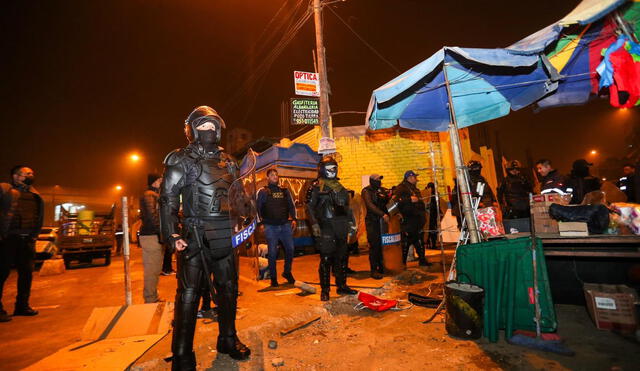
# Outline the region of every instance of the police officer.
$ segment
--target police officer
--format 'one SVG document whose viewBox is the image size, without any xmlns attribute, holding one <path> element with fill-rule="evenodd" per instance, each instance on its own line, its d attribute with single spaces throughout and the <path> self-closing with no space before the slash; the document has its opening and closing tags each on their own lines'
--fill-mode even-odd
<svg viewBox="0 0 640 371">
<path fill-rule="evenodd" d="M 268 184 L 263 187 L 258 193 L 257 200 L 257 208 L 261 219 L 265 228 L 265 234 L 268 246 L 268 253 L 269 269 L 271 280 L 271 286 L 276 287 L 279 285 L 277 279 L 276 263 L 278 252 L 278 242 L 280 241 L 284 247 L 285 255 L 284 271 L 282 277 L 286 279 L 289 284 L 293 284 L 295 280 L 291 272 L 294 250 L 293 235 L 292 231 L 296 225 L 296 211 L 294 202 L 289 189 L 285 188 L 279 186 L 279 177 L 276 169 L 268 169 L 267 174 Z"/>
<path fill-rule="evenodd" d="M 331 268 L 334 271 L 337 293 L 341 295 L 356 295 L 356 291 L 347 286 L 345 269 L 347 249 L 347 236 L 355 230 L 356 226 L 352 211 L 349 204 L 349 195 L 347 189 L 339 182 L 338 173 L 338 163 L 331 157 L 324 157 L 319 164 L 319 176 L 317 180 L 311 187 L 307 207 L 307 214 L 311 222 L 313 234 L 319 241 L 320 256 L 319 273 L 321 288 L 321 301 L 329 301 Z"/>
<path fill-rule="evenodd" d="M 426 222 L 426 207 L 424 202 L 421 197 L 421 191 L 416 187 L 418 174 L 411 170 L 407 170 L 404 175 L 404 179 L 396 188 L 394 196 L 398 202 L 399 210 L 402 216 L 401 231 L 403 262 L 406 267 L 407 258 L 410 245 L 413 245 L 418 255 L 420 266 L 427 266 L 431 265 L 426 258 L 422 235 L 424 226 Z"/>
<path fill-rule="evenodd" d="M 581 204 L 586 194 L 600 189 L 601 185 L 600 179 L 591 175 L 589 169 L 593 164 L 583 159 L 573 161 L 571 174 L 567 181 L 567 190 L 573 195 L 570 204 Z"/>
<path fill-rule="evenodd" d="M 172 343 L 173 361 L 172 370 L 195 370 L 196 363 L 193 348 L 193 339 L 202 284 L 209 283 L 209 273 L 213 274 L 218 307 L 218 324 L 219 330 L 216 349 L 220 353 L 227 354 L 238 360 L 247 359 L 251 351 L 237 338 L 235 325 L 238 289 L 238 277 L 231 240 L 232 232 L 231 207 L 247 205 L 239 200 L 245 193 L 235 187 L 242 185 L 235 181 L 238 175 L 237 163 L 218 146 L 225 123 L 215 110 L 206 106 L 199 106 L 189 115 L 185 123 L 185 132 L 190 144 L 186 147 L 172 152 L 165 158 L 165 170 L 161 187 L 160 200 L 161 229 L 164 240 L 169 247 L 178 251 L 177 289 L 174 314 L 174 327 Z M 181 206 L 183 210 L 182 230 L 179 229 L 178 213 Z M 247 210 L 237 210 L 241 214 L 246 214 Z"/>
<path fill-rule="evenodd" d="M 567 179 L 556 170 L 554 169 L 550 160 L 546 159 L 541 159 L 536 162 L 536 170 L 539 176 L 541 189 L 540 194 L 551 193 L 567 194 L 566 186 Z"/>
<path fill-rule="evenodd" d="M 370 251 L 369 253 L 370 271 L 371 277 L 375 279 L 381 279 L 384 273 L 381 234 L 381 221 L 388 222 L 389 216 L 385 206 L 388 200 L 386 191 L 382 186 L 382 182 L 383 176 L 376 174 L 371 174 L 369 180 L 369 185 L 363 189 L 361 193 L 366 209 L 365 223 Z"/>
<path fill-rule="evenodd" d="M 623 176 L 619 178 L 618 182 L 616 184 L 619 189 L 625 193 L 627 197 L 627 202 L 636 203 L 634 187 L 635 179 L 635 167 L 631 164 L 625 164 L 623 167 Z"/>
<path fill-rule="evenodd" d="M 498 200 L 502 208 L 504 217 L 506 219 L 528 218 L 530 215 L 529 194 L 533 192 L 532 186 L 528 179 L 520 173 L 521 166 L 519 161 L 515 160 L 510 162 L 507 168 L 507 176 L 500 185 L 497 190 Z"/>
<path fill-rule="evenodd" d="M 12 183 L 0 183 L 0 299 L 1 301 L 4 284 L 9 275 L 11 266 L 15 263 L 18 272 L 17 293 L 13 316 L 35 316 L 39 312 L 29 307 L 29 301 L 32 282 L 32 273 L 34 268 L 35 248 L 35 241 L 43 224 L 44 204 L 40 194 L 31 186 L 34 182 L 34 173 L 31 168 L 20 165 L 14 167 L 11 171 Z M 0 301 L 0 322 L 6 322 L 11 320 Z"/>
</svg>

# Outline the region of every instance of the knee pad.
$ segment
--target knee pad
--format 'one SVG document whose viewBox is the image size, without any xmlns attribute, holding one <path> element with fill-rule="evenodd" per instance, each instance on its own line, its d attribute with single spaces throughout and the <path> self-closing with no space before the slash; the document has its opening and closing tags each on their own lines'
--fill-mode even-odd
<svg viewBox="0 0 640 371">
<path fill-rule="evenodd" d="M 193 303 L 197 303 L 199 299 L 199 291 L 193 288 L 185 288 L 187 289 L 183 289 L 183 290 L 180 294 L 181 303 L 186 303 L 184 304 Z"/>
</svg>

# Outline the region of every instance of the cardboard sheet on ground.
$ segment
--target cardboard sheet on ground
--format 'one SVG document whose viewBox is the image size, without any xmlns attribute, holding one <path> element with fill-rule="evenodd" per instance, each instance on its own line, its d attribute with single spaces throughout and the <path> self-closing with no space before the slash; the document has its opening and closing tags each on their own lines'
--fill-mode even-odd
<svg viewBox="0 0 640 371">
<path fill-rule="evenodd" d="M 144 353 L 166 335 L 166 334 L 160 334 L 137 336 L 120 339 L 107 339 L 97 342 L 85 347 L 77 348 L 87 343 L 85 340 L 68 346 L 24 369 L 28 371 L 53 370 L 57 371 L 70 370 L 124 370 L 137 360 Z"/>
<path fill-rule="evenodd" d="M 83 329 L 81 341 L 70 345 L 26 368 L 26 370 L 108 370 L 125 369 L 134 362 L 169 332 L 171 319 L 173 315 L 173 303 L 154 303 L 137 305 L 95 308 L 92 312 Z"/>
</svg>

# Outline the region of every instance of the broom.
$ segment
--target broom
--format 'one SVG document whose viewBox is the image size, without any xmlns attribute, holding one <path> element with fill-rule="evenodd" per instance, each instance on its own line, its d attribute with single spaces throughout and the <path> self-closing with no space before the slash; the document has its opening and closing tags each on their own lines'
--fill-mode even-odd
<svg viewBox="0 0 640 371">
<path fill-rule="evenodd" d="M 534 213 L 531 213 L 530 223 L 531 233 L 532 266 L 533 272 L 535 318 L 536 330 L 535 335 L 531 332 L 518 330 L 507 342 L 512 344 L 543 351 L 551 352 L 563 355 L 572 356 L 576 353 L 568 348 L 562 341 L 558 335 L 554 334 L 541 334 L 541 313 L 539 300 L 537 267 L 536 248 L 536 238 L 534 217 Z M 532 202 L 532 194 L 529 195 L 530 205 Z"/>
</svg>

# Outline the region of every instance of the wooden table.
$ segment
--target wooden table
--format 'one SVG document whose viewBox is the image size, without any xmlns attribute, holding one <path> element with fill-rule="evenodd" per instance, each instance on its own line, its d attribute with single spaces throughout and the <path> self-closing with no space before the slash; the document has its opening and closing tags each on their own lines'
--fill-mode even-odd
<svg viewBox="0 0 640 371">
<path fill-rule="evenodd" d="M 625 284 L 632 287 L 640 288 L 639 277 L 634 277 L 631 270 L 640 269 L 640 236 L 630 235 L 593 235 L 586 237 L 563 237 L 558 234 L 545 234 L 541 233 L 536 235 L 542 240 L 553 297 L 555 303 L 580 304 L 584 303 L 583 283 Z M 528 233 L 517 233 L 519 234 L 507 235 L 507 239 L 531 235 Z"/>
</svg>

